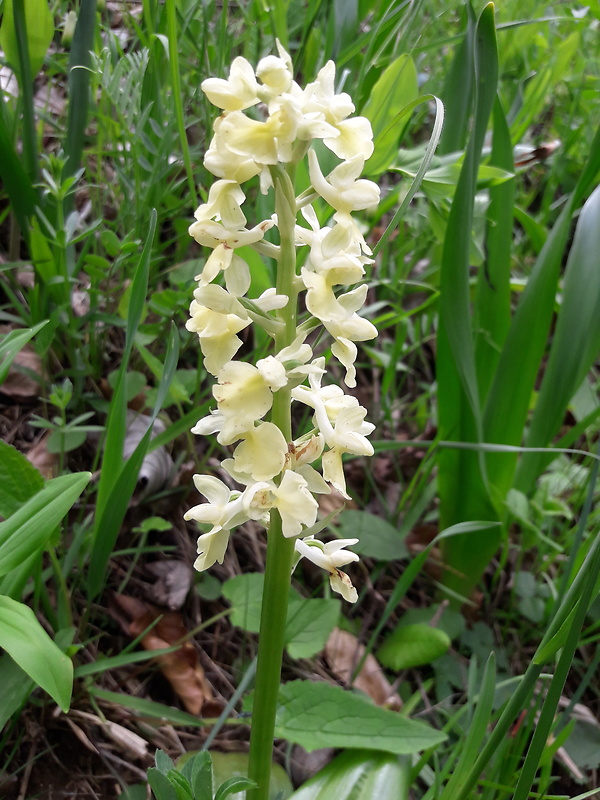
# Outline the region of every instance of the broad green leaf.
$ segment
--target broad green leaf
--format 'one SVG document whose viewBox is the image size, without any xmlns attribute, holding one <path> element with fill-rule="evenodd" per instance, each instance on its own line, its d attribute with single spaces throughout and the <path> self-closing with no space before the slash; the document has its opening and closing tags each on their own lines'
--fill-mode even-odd
<svg viewBox="0 0 600 800">
<path fill-rule="evenodd" d="M 7 518 L 17 511 L 20 506 L 44 487 L 44 479 L 38 470 L 31 464 L 27 458 L 14 447 L 0 439 L 0 516 Z"/>
<path fill-rule="evenodd" d="M 345 510 L 337 517 L 338 527 L 334 529 L 339 538 L 358 538 L 359 542 L 351 549 L 362 555 L 384 561 L 400 560 L 409 556 L 404 541 L 404 537 L 396 527 L 382 518 L 364 511 Z"/>
<path fill-rule="evenodd" d="M 547 446 L 560 427 L 569 401 L 598 356 L 600 349 L 600 271 L 598 267 L 598 255 L 600 251 L 600 188 L 598 186 L 584 205 L 579 217 L 565 273 L 562 300 L 549 357 L 525 444 L 528 448 Z M 526 493 L 531 492 L 546 460 L 542 453 L 528 453 L 522 455 L 515 481 L 517 488 Z"/>
<path fill-rule="evenodd" d="M 410 765 L 402 758 L 389 753 L 370 750 L 353 750 L 343 751 L 321 770 L 304 784 L 291 796 L 291 800 L 407 800 L 410 783 Z"/>
<path fill-rule="evenodd" d="M 11 517 L 0 524 L 0 576 L 5 575 L 31 555 L 43 547 L 59 523 L 75 502 L 90 480 L 91 473 L 83 472 L 62 476 L 48 481 L 44 487 L 16 511 Z"/>
<path fill-rule="evenodd" d="M 329 636 L 337 624 L 339 619 L 341 608 L 340 601 L 336 598 L 324 599 L 320 598 L 298 599 L 290 600 L 286 628 L 286 649 L 292 658 L 310 658 L 323 650 Z"/>
<path fill-rule="evenodd" d="M 387 637 L 377 653 L 377 657 L 383 665 L 397 671 L 431 663 L 447 651 L 451 642 L 449 636 L 443 631 L 425 624 L 419 623 L 411 625 L 402 625 L 398 627 Z"/>
<path fill-rule="evenodd" d="M 219 788 L 228 781 L 237 780 L 248 781 L 249 761 L 249 756 L 247 752 L 220 752 L 192 751 L 184 754 L 177 761 L 177 766 L 188 778 L 192 786 L 196 787 L 196 800 L 202 800 L 212 796 L 212 792 L 208 792 L 206 785 L 199 777 L 203 769 L 204 759 L 208 757 L 208 764 L 212 764 L 212 785 Z M 272 763 L 269 796 L 269 800 L 285 800 L 294 792 L 290 779 L 284 769 L 278 763 Z M 240 797 L 246 797 L 241 783 L 236 791 L 241 791 Z M 192 766 L 191 774 L 188 768 L 190 762 Z"/>
<path fill-rule="evenodd" d="M 416 67 L 410 55 L 404 54 L 393 61 L 384 71 L 373 88 L 369 99 L 361 112 L 371 121 L 374 137 L 374 152 L 365 165 L 365 175 L 376 175 L 386 170 L 392 163 L 397 152 L 400 138 L 406 124 L 399 125 L 397 118 L 401 111 L 419 96 Z"/>
<path fill-rule="evenodd" d="M 54 699 L 64 712 L 68 710 L 72 691 L 73 667 L 71 660 L 58 648 L 37 620 L 33 612 L 29 607 L 6 596 L 0 596 L 0 645 L 29 676 Z"/>
<path fill-rule="evenodd" d="M 338 622 L 340 610 L 340 603 L 338 599 L 302 598 L 296 590 L 290 587 L 288 613 L 285 638 L 287 651 L 292 658 L 308 658 L 322 650 L 329 635 Z M 252 633 L 259 633 L 260 625 L 264 576 L 256 572 L 231 578 L 223 586 L 222 592 L 232 605 L 231 621 L 234 625 Z"/>
<path fill-rule="evenodd" d="M 54 20 L 48 4 L 47 0 L 22 0 L 24 6 L 26 25 L 26 38 L 31 68 L 31 74 L 34 78 L 40 70 L 54 34 Z M 15 71 L 19 72 L 19 43 L 14 22 L 13 4 L 15 0 L 4 0 L 3 19 L 0 28 L 0 43 L 8 61 Z"/>
<path fill-rule="evenodd" d="M 230 602 L 232 609 L 230 618 L 233 625 L 252 633 L 258 633 L 260 628 L 260 622 L 262 599 L 264 584 L 264 573 L 251 573 L 250 574 L 240 575 L 230 579 L 223 584 L 222 591 L 223 596 Z M 290 588 L 291 595 L 296 597 L 297 593 Z"/>
<path fill-rule="evenodd" d="M 276 719 L 275 735 L 301 745 L 309 751 L 323 747 L 364 748 L 366 744 L 373 749 L 399 754 L 411 754 L 438 745 L 447 739 L 445 735 L 423 723 L 409 719 L 389 710 L 378 707 L 362 696 L 324 682 L 294 681 L 281 686 L 279 697 L 279 703 Z"/>
<path fill-rule="evenodd" d="M 12 715 L 24 705 L 34 688 L 35 684 L 21 668 L 6 652 L 0 658 L 0 684 L 2 688 L 2 703 L 0 703 L 0 730 L 2 730 Z"/>
<path fill-rule="evenodd" d="M 3 336 L 0 341 L 0 386 L 7 377 L 11 364 L 18 353 L 33 337 L 37 332 L 47 324 L 46 320 L 31 328 L 25 329 L 16 329 Z"/>
</svg>

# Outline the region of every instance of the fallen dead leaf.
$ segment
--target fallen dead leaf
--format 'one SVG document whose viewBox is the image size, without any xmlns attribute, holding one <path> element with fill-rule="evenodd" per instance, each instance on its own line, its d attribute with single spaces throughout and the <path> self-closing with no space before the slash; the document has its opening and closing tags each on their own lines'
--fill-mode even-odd
<svg viewBox="0 0 600 800">
<path fill-rule="evenodd" d="M 145 757 L 148 753 L 148 744 L 145 739 L 127 728 L 110 720 L 103 720 L 98 716 L 88 712 L 74 710 L 69 713 L 81 719 L 84 719 L 99 727 L 106 736 L 130 754 L 140 758 Z M 92 745 L 92 746 L 97 753 L 97 749 Z"/>
<path fill-rule="evenodd" d="M 359 643 L 357 638 L 349 632 L 336 628 L 331 633 L 325 647 L 325 656 L 334 675 L 344 684 L 351 685 L 367 694 L 377 705 L 382 706 L 395 710 L 400 710 L 402 703 L 400 698 L 395 692 L 384 674 L 381 666 L 377 660 L 372 654 L 368 655 L 360 671 L 351 684 L 351 679 L 355 668 L 365 653 L 365 647 Z"/>
<path fill-rule="evenodd" d="M 47 449 L 47 442 L 50 432 L 47 432 L 27 453 L 27 458 L 32 465 L 36 467 L 46 480 L 57 476 L 59 471 L 59 453 L 49 453 Z"/>
<path fill-rule="evenodd" d="M 149 594 L 155 602 L 172 610 L 176 610 L 182 607 L 191 586 L 193 575 L 191 567 L 185 562 L 173 560 L 161 560 L 146 565 L 146 569 L 158 579 L 149 590 Z"/>
<path fill-rule="evenodd" d="M 121 618 L 117 617 L 132 638 L 138 637 L 156 620 L 156 624 L 140 640 L 143 648 L 149 651 L 162 650 L 183 642 L 178 649 L 170 653 L 157 655 L 155 660 L 188 712 L 198 716 L 204 708 L 205 714 L 210 707 L 211 715 L 217 705 L 210 685 L 205 676 L 194 647 L 189 641 L 185 641 L 189 634 L 180 613 L 171 611 L 162 613 L 157 608 L 137 599 L 118 594 L 113 597 L 119 609 L 127 615 L 129 622 L 125 624 Z"/>
</svg>

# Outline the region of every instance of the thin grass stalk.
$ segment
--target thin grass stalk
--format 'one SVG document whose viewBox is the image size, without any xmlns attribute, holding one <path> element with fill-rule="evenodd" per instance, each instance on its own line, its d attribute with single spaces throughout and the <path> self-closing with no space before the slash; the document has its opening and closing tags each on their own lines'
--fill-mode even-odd
<svg viewBox="0 0 600 800">
<path fill-rule="evenodd" d="M 283 538 L 281 515 L 273 508 L 267 538 L 267 551 L 261 617 L 255 693 L 253 703 L 253 714 L 250 743 L 249 777 L 258 787 L 249 791 L 247 800 L 268 800 L 276 710 L 281 674 L 289 591 L 295 540 Z M 296 330 L 297 291 L 295 287 L 296 271 L 296 254 L 294 236 L 296 213 L 296 203 L 292 180 L 283 167 L 273 168 L 275 191 L 275 205 L 280 233 L 280 255 L 277 267 L 276 289 L 278 294 L 286 294 L 290 299 L 278 316 L 284 323 L 284 328 L 275 338 L 276 353 L 294 341 Z M 274 394 L 271 420 L 281 431 L 288 442 L 292 438 L 290 389 L 283 388 Z"/>
<path fill-rule="evenodd" d="M 166 0 L 167 30 L 169 45 L 169 60 L 172 88 L 172 98 L 174 106 L 180 142 L 189 191 L 194 207 L 198 204 L 196 188 L 184 119 L 178 49 L 177 22 L 177 13 L 175 0 Z"/>
<path fill-rule="evenodd" d="M 23 121 L 22 135 L 23 149 L 23 156 L 26 170 L 33 183 L 37 183 L 39 176 L 38 155 L 33 96 L 33 77 L 31 73 L 31 66 L 28 42 L 24 0 L 13 0 L 13 14 L 19 61 L 18 68 L 18 74 L 21 97 Z"/>
<path fill-rule="evenodd" d="M 460 789 L 446 800 L 465 800 L 492 758 L 518 715 L 526 706 L 535 687 L 544 665 L 563 643 L 556 640 L 565 625 L 574 608 L 578 609 L 582 596 L 588 596 L 589 580 L 594 587 L 600 568 L 600 536 L 596 536 L 589 553 L 582 567 L 549 626 L 519 685 L 506 706 L 491 734 L 473 765 Z"/>
</svg>

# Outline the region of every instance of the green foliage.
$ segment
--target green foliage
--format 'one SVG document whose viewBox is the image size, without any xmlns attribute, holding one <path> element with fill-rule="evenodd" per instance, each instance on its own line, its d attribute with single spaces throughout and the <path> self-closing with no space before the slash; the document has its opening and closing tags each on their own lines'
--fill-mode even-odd
<svg viewBox="0 0 600 800">
<path fill-rule="evenodd" d="M 338 622 L 340 611 L 340 601 L 336 599 L 302 598 L 297 591 L 290 587 L 289 594 L 287 623 L 285 634 L 286 650 L 292 658 L 309 658 L 322 650 L 330 634 Z M 232 605 L 231 620 L 233 624 L 249 632 L 259 633 L 260 625 L 264 579 L 264 574 L 248 574 L 234 577 L 223 585 L 222 592 Z"/>
<path fill-rule="evenodd" d="M 309 751 L 323 747 L 362 748 L 367 738 L 370 748 L 396 754 L 411 754 L 442 743 L 445 739 L 444 734 L 424 724 L 372 704 L 368 699 L 324 682 L 294 681 L 281 686 L 276 723 L 276 736 L 298 743 Z"/>
<path fill-rule="evenodd" d="M 375 796 L 380 800 L 406 800 L 409 795 L 409 770 L 405 759 L 388 753 L 369 750 L 347 750 L 335 757 L 330 763 L 311 778 L 291 796 L 291 800 L 327 800 L 335 796 L 336 800 L 372 800 Z"/>
<path fill-rule="evenodd" d="M 400 625 L 385 640 L 377 652 L 377 656 L 383 665 L 397 671 L 430 663 L 445 653 L 450 645 L 450 639 L 444 631 L 424 624 Z"/>
</svg>

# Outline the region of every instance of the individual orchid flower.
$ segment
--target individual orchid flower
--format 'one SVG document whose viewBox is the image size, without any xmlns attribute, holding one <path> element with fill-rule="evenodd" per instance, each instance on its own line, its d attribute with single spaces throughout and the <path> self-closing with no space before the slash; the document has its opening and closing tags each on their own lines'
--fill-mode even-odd
<svg viewBox="0 0 600 800">
<path fill-rule="evenodd" d="M 201 571 L 207 569 L 216 562 L 223 563 L 224 556 L 228 543 L 230 530 L 249 519 L 244 507 L 243 493 L 236 491 L 232 491 L 221 481 L 215 477 L 204 475 L 194 475 L 194 483 L 197 490 L 207 498 L 208 503 L 203 503 L 192 508 L 183 516 L 185 520 L 193 520 L 200 524 L 211 524 L 213 528 L 209 532 L 200 536 L 198 540 L 198 550 L 199 556 L 194 565 L 197 570 Z"/>
<path fill-rule="evenodd" d="M 318 504 L 310 490 L 306 479 L 299 473 L 289 469 L 284 471 L 282 479 L 279 485 L 267 481 L 254 484 L 255 491 L 249 510 L 250 514 L 255 508 L 259 514 L 275 507 L 281 516 L 282 524 L 282 533 L 285 538 L 292 538 L 299 535 L 305 527 L 310 527 L 315 524 L 318 510 Z"/>
<path fill-rule="evenodd" d="M 349 602 L 356 602 L 358 595 L 348 575 L 340 570 L 339 567 L 358 560 L 358 555 L 345 550 L 346 547 L 356 544 L 359 539 L 339 539 L 325 544 L 317 540 L 312 535 L 303 539 L 296 540 L 295 547 L 300 556 L 305 557 L 329 573 L 330 584 L 333 591 L 339 593 Z"/>
<path fill-rule="evenodd" d="M 236 335 L 252 322 L 249 316 L 241 306 L 241 314 L 224 312 L 208 306 L 194 299 L 190 307 L 190 318 L 186 323 L 187 330 L 198 334 L 201 349 L 205 360 L 204 362 L 206 370 L 213 375 L 217 375 L 224 365 L 231 360 L 241 346 L 242 340 Z M 219 289 L 222 287 L 213 287 Z"/>
<path fill-rule="evenodd" d="M 237 445 L 232 459 L 227 459 L 221 464 L 234 479 L 243 484 L 248 484 L 254 481 L 261 481 L 270 480 L 281 473 L 286 463 L 288 452 L 288 444 L 278 427 L 270 422 L 259 422 L 256 426 L 244 432 L 241 443 Z"/>
<path fill-rule="evenodd" d="M 359 154 L 335 167 L 326 179 L 323 175 L 315 152 L 311 149 L 308 154 L 310 180 L 313 187 L 318 194 L 337 211 L 348 212 L 370 208 L 378 204 L 380 197 L 379 187 L 374 182 L 359 178 L 364 165 L 364 158 Z"/>
<path fill-rule="evenodd" d="M 201 85 L 202 90 L 212 104 L 227 111 L 241 110 L 253 106 L 259 102 L 258 93 L 258 85 L 251 65 L 244 57 L 236 57 L 232 63 L 228 80 L 217 78 L 209 78 L 203 81 Z"/>
</svg>

